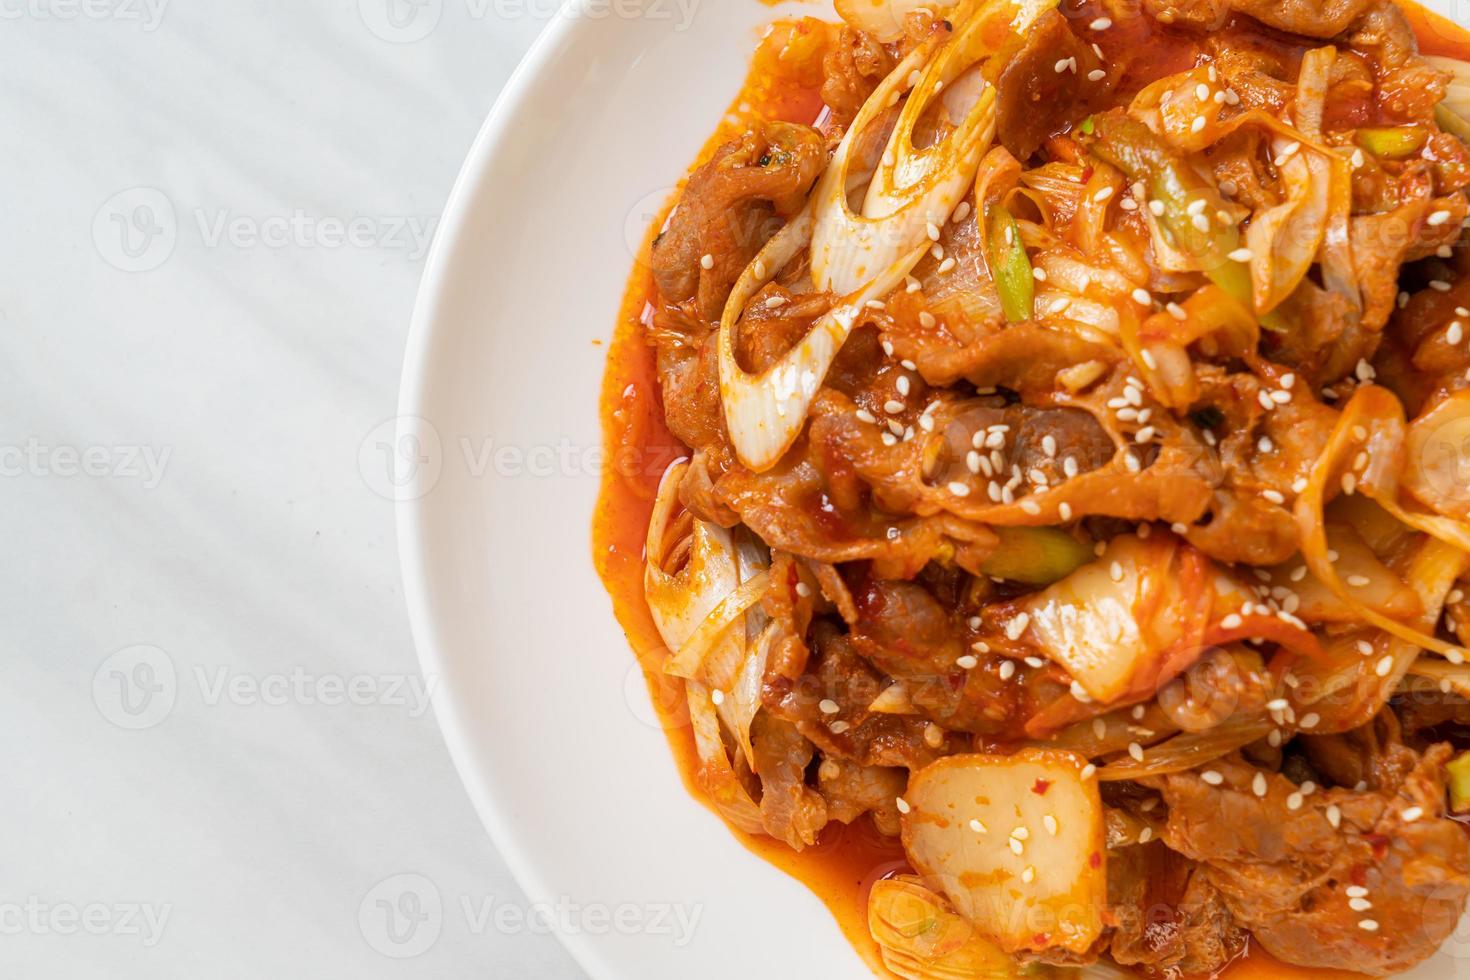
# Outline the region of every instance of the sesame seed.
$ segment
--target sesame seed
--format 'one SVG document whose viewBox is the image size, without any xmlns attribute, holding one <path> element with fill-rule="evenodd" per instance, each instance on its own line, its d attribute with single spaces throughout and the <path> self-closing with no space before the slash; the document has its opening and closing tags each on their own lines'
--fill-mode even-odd
<svg viewBox="0 0 1470 980">
<path fill-rule="evenodd" d="M 884 445 L 888 447 L 891 447 L 897 444 L 897 438 L 889 432 L 885 432 L 881 434 L 881 440 Z"/>
<path fill-rule="evenodd" d="M 1140 744 L 1136 742 L 1131 742 L 1128 747 L 1128 753 L 1136 762 L 1142 762 L 1144 758 L 1144 753 Z"/>
<path fill-rule="evenodd" d="M 1093 20 L 1089 25 L 1092 30 L 1097 31 L 1101 31 L 1106 30 L 1112 26 L 1112 20 L 1108 17 L 1104 16 Z"/>
<path fill-rule="evenodd" d="M 1262 492 L 1262 496 L 1270 502 L 1277 505 L 1281 505 L 1285 503 L 1285 497 L 1280 492 L 1273 489 L 1267 489 Z"/>
<path fill-rule="evenodd" d="M 1204 129 L 1207 123 L 1206 118 L 1202 115 L 1196 115 L 1192 121 L 1191 126 L 1191 132 L 1198 133 Z"/>
<path fill-rule="evenodd" d="M 1351 898 L 1364 898 L 1369 894 L 1368 889 L 1362 886 L 1353 885 L 1347 887 L 1345 891 L 1346 895 Z"/>
<path fill-rule="evenodd" d="M 1095 82 L 1103 80 L 1106 76 L 1106 71 L 1099 68 L 1089 72 L 1087 76 L 1088 80 Z"/>
<path fill-rule="evenodd" d="M 1192 225 L 1198 230 L 1202 232 L 1208 232 L 1210 228 L 1209 218 L 1203 214 L 1198 214 L 1191 218 Z"/>
<path fill-rule="evenodd" d="M 811 588 L 804 582 L 796 582 L 795 590 L 798 596 L 805 597 L 809 597 L 812 593 Z"/>
<path fill-rule="evenodd" d="M 1429 286 L 1436 291 L 1441 292 L 1447 292 L 1451 289 L 1451 285 L 1449 282 L 1442 280 L 1433 280 L 1429 282 Z"/>
<path fill-rule="evenodd" d="M 1138 838 L 1139 844 L 1147 843 L 1153 838 L 1153 829 L 1149 826 L 1145 826 L 1141 831 Z"/>
<path fill-rule="evenodd" d="M 1365 898 L 1355 897 L 1349 899 L 1348 903 L 1351 910 L 1358 912 L 1368 911 L 1373 907 L 1372 902 Z"/>
<path fill-rule="evenodd" d="M 1152 301 L 1152 296 L 1148 291 L 1140 287 L 1133 290 L 1132 297 L 1136 302 L 1142 305 L 1151 305 Z"/>
<path fill-rule="evenodd" d="M 1210 786 L 1218 786 L 1222 784 L 1224 780 L 1223 775 L 1217 771 L 1211 770 L 1206 770 L 1201 775 L 1201 779 Z"/>
<path fill-rule="evenodd" d="M 1016 840 L 1025 841 L 1029 839 L 1029 830 L 1023 826 L 1018 826 L 1012 830 L 1010 836 Z"/>
<path fill-rule="evenodd" d="M 1018 639 L 1025 632 L 1029 625 L 1030 621 L 1030 617 L 1029 613 L 1023 611 L 1008 623 L 1005 631 L 1008 638 L 1013 641 Z"/>
<path fill-rule="evenodd" d="M 1014 675 L 1017 667 L 1013 661 L 1007 660 L 1001 664 L 999 671 L 999 676 L 1002 681 L 1010 680 Z"/>
<path fill-rule="evenodd" d="M 1008 846 L 1017 857 L 1024 853 L 1024 846 L 1022 841 L 1014 837 L 1008 838 Z"/>
<path fill-rule="evenodd" d="M 1220 624 L 1224 629 L 1231 630 L 1239 628 L 1243 623 L 1243 619 L 1238 613 L 1231 613 L 1222 618 Z"/>
<path fill-rule="evenodd" d="M 1378 930 L 1379 926 L 1376 920 L 1370 919 L 1363 919 L 1358 924 L 1360 928 L 1366 931 L 1373 932 Z"/>
<path fill-rule="evenodd" d="M 1314 712 L 1312 712 L 1303 716 L 1300 720 L 1299 724 L 1301 728 L 1306 729 L 1315 728 L 1320 722 L 1320 715 Z"/>
<path fill-rule="evenodd" d="M 1066 71 L 1069 66 L 1069 59 L 1063 59 L 1056 62 L 1055 61 L 1054 68 L 1055 73 L 1060 74 Z"/>
<path fill-rule="evenodd" d="M 1269 437 L 1264 435 L 1257 441 L 1258 450 L 1262 453 L 1271 453 L 1274 449 L 1274 444 Z"/>
<path fill-rule="evenodd" d="M 967 670 L 975 668 L 978 664 L 978 658 L 972 655 L 961 655 L 956 660 L 956 665 L 963 669 Z"/>
<path fill-rule="evenodd" d="M 897 808 L 901 814 L 907 814 L 910 812 L 911 808 L 908 802 L 902 797 L 896 797 L 896 804 Z"/>
<path fill-rule="evenodd" d="M 1422 817 L 1424 812 L 1422 808 L 1417 806 L 1412 806 L 1402 811 L 1401 816 L 1404 822 L 1409 823 L 1415 822 Z"/>
<path fill-rule="evenodd" d="M 1032 500 L 1026 499 L 1021 502 L 1020 507 L 1026 513 L 1032 516 L 1038 516 L 1041 512 L 1041 506 Z"/>
<path fill-rule="evenodd" d="M 1325 811 L 1326 818 L 1331 826 L 1336 829 L 1340 826 L 1341 816 L 1340 808 L 1335 804 L 1329 804 Z"/>
<path fill-rule="evenodd" d="M 900 401 L 890 399 L 883 404 L 884 411 L 890 414 L 894 414 L 902 412 L 906 406 Z"/>
<path fill-rule="evenodd" d="M 1091 698 L 1078 681 L 1074 680 L 1070 683 L 1069 692 L 1074 699 L 1082 703 L 1091 703 Z"/>
<path fill-rule="evenodd" d="M 1446 342 L 1451 345 L 1459 345 L 1464 337 L 1464 328 L 1460 322 L 1454 321 L 1448 327 L 1446 333 Z"/>
<path fill-rule="evenodd" d="M 1427 224 L 1431 226 L 1438 226 L 1443 224 L 1449 220 L 1452 214 L 1447 210 L 1437 210 L 1429 215 L 1427 219 Z"/>
<path fill-rule="evenodd" d="M 1114 190 L 1112 187 L 1104 187 L 1093 195 L 1093 200 L 1098 203 L 1104 202 L 1113 196 Z"/>
<path fill-rule="evenodd" d="M 1392 671 L 1394 664 L 1394 659 L 1392 655 L 1386 655 L 1378 661 L 1375 667 L 1375 674 L 1381 678 L 1386 677 Z"/>
<path fill-rule="evenodd" d="M 876 423 L 876 417 L 865 409 L 859 409 L 854 413 L 858 420 L 870 424 Z"/>
<path fill-rule="evenodd" d="M 910 394 L 911 387 L 911 383 L 908 377 L 904 375 L 900 375 L 896 381 L 895 386 L 899 394 L 905 397 Z"/>
<path fill-rule="evenodd" d="M 714 260 L 712 254 L 706 254 L 701 257 L 700 262 L 701 267 L 706 270 L 712 270 L 714 266 Z"/>
<path fill-rule="evenodd" d="M 848 722 L 844 721 L 834 721 L 827 728 L 834 734 L 842 734 L 849 730 L 850 726 Z"/>
<path fill-rule="evenodd" d="M 1087 763 L 1080 772 L 1080 778 L 1085 781 L 1092 778 L 1096 772 L 1096 766 L 1090 763 Z"/>
<path fill-rule="evenodd" d="M 1172 301 L 1167 304 L 1165 308 L 1168 313 L 1177 320 L 1184 321 L 1187 317 L 1187 313 L 1184 308 L 1177 303 Z"/>
<path fill-rule="evenodd" d="M 1035 878 L 1035 869 L 1031 866 L 1027 866 L 1023 871 L 1021 875 L 1022 881 L 1029 884 L 1033 882 Z"/>
<path fill-rule="evenodd" d="M 724 692 L 718 689 L 714 689 L 711 693 L 711 700 L 713 704 L 717 706 L 722 705 L 725 699 Z"/>
<path fill-rule="evenodd" d="M 944 274 L 952 270 L 956 264 L 956 260 L 952 258 L 945 258 L 940 264 L 937 270 L 939 274 Z"/>
<path fill-rule="evenodd" d="M 1253 254 L 1249 248 L 1243 247 L 1233 250 L 1228 254 L 1228 258 L 1239 263 L 1248 263 L 1251 259 Z"/>
<path fill-rule="evenodd" d="M 1276 404 L 1267 391 L 1263 389 L 1258 392 L 1257 400 L 1265 410 L 1270 411 L 1276 407 Z"/>
<path fill-rule="evenodd" d="M 1252 790 L 1255 795 L 1262 798 L 1267 795 L 1267 781 L 1263 773 L 1257 772 L 1254 777 L 1252 783 Z"/>
<path fill-rule="evenodd" d="M 1199 83 L 1196 87 L 1195 92 L 1197 99 L 1202 101 L 1207 100 L 1210 96 L 1210 88 L 1204 83 Z"/>
<path fill-rule="evenodd" d="M 1294 792 L 1287 798 L 1287 809 L 1293 811 L 1300 809 L 1303 805 L 1304 799 L 1300 792 Z"/>
<path fill-rule="evenodd" d="M 1356 574 L 1348 576 L 1346 580 L 1348 585 L 1358 588 L 1364 587 L 1370 584 L 1371 580 L 1365 576 Z"/>
</svg>

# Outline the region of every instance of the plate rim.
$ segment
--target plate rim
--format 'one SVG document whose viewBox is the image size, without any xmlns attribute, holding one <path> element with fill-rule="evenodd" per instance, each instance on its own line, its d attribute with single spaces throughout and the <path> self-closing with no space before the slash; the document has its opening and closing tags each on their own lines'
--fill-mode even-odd
<svg viewBox="0 0 1470 980">
<path fill-rule="evenodd" d="M 411 315 L 396 406 L 395 439 L 416 436 L 427 383 L 426 365 L 433 342 L 450 259 L 466 234 L 474 187 L 506 140 L 512 120 L 532 96 L 536 79 L 575 30 L 593 21 L 572 12 L 594 0 L 563 0 L 549 24 L 534 40 L 491 105 L 457 173 L 445 203 L 439 229 L 430 246 Z M 532 900 L 551 891 L 529 853 L 520 846 L 505 817 L 509 811 L 475 760 L 477 753 L 462 717 L 469 708 L 463 693 L 452 685 L 434 684 L 429 702 L 454 768 L 476 814 L 518 886 Z M 425 515 L 419 499 L 395 501 L 396 543 L 405 604 L 419 669 L 426 678 L 450 676 L 450 663 L 434 626 L 424 535 Z M 582 970 L 595 978 L 614 976 L 586 935 L 555 930 L 552 934 Z"/>
</svg>

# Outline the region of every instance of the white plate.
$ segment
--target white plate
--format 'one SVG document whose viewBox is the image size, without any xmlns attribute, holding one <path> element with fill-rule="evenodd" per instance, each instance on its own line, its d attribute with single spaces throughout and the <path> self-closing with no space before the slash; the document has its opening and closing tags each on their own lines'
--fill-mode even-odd
<svg viewBox="0 0 1470 980">
<path fill-rule="evenodd" d="M 426 271 L 407 351 L 400 407 L 399 535 L 407 601 L 423 670 L 437 680 L 436 711 L 453 758 L 482 819 L 533 902 L 547 903 L 560 936 L 590 975 L 609 978 L 862 977 L 870 975 L 821 902 L 800 884 L 746 851 L 684 788 L 590 557 L 590 527 L 598 490 L 598 397 L 609 339 L 634 253 L 651 217 L 714 127 L 742 80 L 761 25 L 784 12 L 753 0 L 575 0 L 552 24 L 512 79 L 475 143 L 452 195 Z M 1456 976 L 1456 961 L 1442 956 L 1423 977 Z M 807 3 L 788 10 L 826 16 L 831 8 Z"/>
</svg>

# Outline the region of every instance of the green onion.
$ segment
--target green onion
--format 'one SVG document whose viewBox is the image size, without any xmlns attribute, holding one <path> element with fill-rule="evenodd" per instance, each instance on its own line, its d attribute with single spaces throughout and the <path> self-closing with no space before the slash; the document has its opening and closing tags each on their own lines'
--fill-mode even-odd
<svg viewBox="0 0 1470 980">
<path fill-rule="evenodd" d="M 1033 271 L 1022 240 L 1017 222 L 1007 209 L 997 204 L 990 208 L 989 215 L 990 255 L 993 275 L 1007 321 L 1019 322 L 1031 319 L 1033 311 L 1034 293 Z"/>
<path fill-rule="evenodd" d="M 1470 752 L 1464 752 L 1445 766 L 1449 779 L 1450 807 L 1453 812 L 1464 812 L 1470 809 Z"/>
<path fill-rule="evenodd" d="M 1425 145 L 1428 139 L 1428 131 L 1420 127 L 1404 126 L 1403 127 L 1365 128 L 1357 131 L 1356 140 L 1361 147 L 1379 158 L 1388 159 L 1403 159 L 1418 153 Z"/>
<path fill-rule="evenodd" d="M 1047 585 L 1067 576 L 1094 557 L 1093 547 L 1082 543 L 1063 531 L 1050 527 L 996 527 L 995 531 L 1001 540 L 995 553 L 982 564 L 981 569 L 985 574 L 1010 581 L 1039 586 Z"/>
</svg>

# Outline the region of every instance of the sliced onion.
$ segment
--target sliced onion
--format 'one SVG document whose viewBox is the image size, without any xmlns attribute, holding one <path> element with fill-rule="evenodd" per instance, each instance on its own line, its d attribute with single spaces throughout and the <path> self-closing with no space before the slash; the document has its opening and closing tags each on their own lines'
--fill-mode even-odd
<svg viewBox="0 0 1470 980">
<path fill-rule="evenodd" d="M 831 365 L 868 302 L 892 292 L 922 255 L 922 248 L 902 257 L 818 320 L 809 333 L 775 363 L 756 376 L 741 368 L 735 354 L 735 333 L 746 303 L 805 244 L 803 226 L 810 228 L 805 213 L 771 240 L 740 278 L 724 310 L 718 341 L 720 388 L 728 432 L 741 463 L 754 472 L 763 472 L 776 464 L 804 430 L 807 413 Z"/>
<path fill-rule="evenodd" d="M 1294 291 L 1313 263 L 1325 235 L 1331 181 L 1329 170 L 1316 154 L 1298 150 L 1282 163 L 1279 170 L 1288 197 L 1285 202 L 1256 215 L 1246 230 L 1245 243 L 1252 253 L 1250 264 L 1254 303 L 1257 313 L 1266 313 L 1274 309 Z M 1279 135 L 1272 140 L 1273 152 L 1281 155 L 1291 143 Z"/>
<path fill-rule="evenodd" d="M 1236 718 L 1208 731 L 1185 733 L 1148 748 L 1141 763 L 1129 756 L 1096 770 L 1099 781 L 1134 780 L 1190 770 L 1213 761 L 1267 736 L 1274 726 L 1267 718 L 1258 716 Z"/>
<path fill-rule="evenodd" d="M 1021 975 L 1021 966 L 982 936 L 973 924 L 958 914 L 943 895 L 925 886 L 922 878 L 906 875 L 875 882 L 868 898 L 868 927 L 888 970 L 905 980 L 971 980 L 982 977 L 1009 977 Z"/>
<path fill-rule="evenodd" d="M 982 155 L 993 138 L 995 126 L 995 91 L 972 68 L 992 51 L 987 40 L 988 14 L 1008 5 L 997 0 L 965 0 L 952 15 L 957 29 L 946 39 L 937 32 L 913 50 L 878 87 L 859 111 L 813 193 L 816 206 L 811 252 L 812 278 L 817 287 L 846 296 L 917 249 L 927 247 L 929 225 L 944 224 L 972 184 Z M 920 77 L 904 104 L 865 194 L 861 216 L 849 208 L 857 151 L 875 122 L 881 120 L 907 89 L 910 75 L 917 70 Z M 919 149 L 914 142 L 914 128 L 945 87 L 958 85 L 969 97 L 943 103 L 950 116 L 962 112 L 953 129 L 933 145 Z"/>
<path fill-rule="evenodd" d="M 671 651 L 679 651 L 718 605 L 739 586 L 738 569 L 730 531 L 698 519 L 693 522 L 688 558 L 677 574 L 671 575 L 664 570 L 664 538 L 677 501 L 678 487 L 689 465 L 687 460 L 676 460 L 666 471 L 660 483 L 646 541 L 645 596 L 657 628 Z M 724 638 L 733 643 L 738 639 L 732 636 Z"/>
<path fill-rule="evenodd" d="M 696 750 L 701 762 L 699 781 L 718 812 L 733 826 L 752 835 L 763 835 L 765 831 L 759 808 L 741 782 L 729 760 L 720 729 L 720 723 L 712 702 L 710 690 L 698 681 L 686 681 L 686 692 Z"/>
<path fill-rule="evenodd" d="M 1403 422 L 1402 407 L 1389 390 L 1373 385 L 1360 386 L 1341 414 L 1325 448 L 1313 467 L 1306 486 L 1293 507 L 1302 545 L 1302 555 L 1312 573 L 1356 613 L 1358 617 L 1409 645 L 1437 652 L 1456 662 L 1463 660 L 1468 651 L 1430 635 L 1444 596 L 1424 595 L 1424 584 L 1411 573 L 1407 582 L 1420 591 L 1426 617 L 1412 625 L 1386 616 L 1359 600 L 1343 582 L 1329 556 L 1323 510 L 1327 484 L 1347 470 L 1347 463 L 1362 449 L 1370 458 L 1360 483 L 1379 501 L 1389 496 L 1396 481 L 1401 452 Z M 1438 545 L 1463 558 L 1465 553 L 1432 539 L 1425 545 Z M 1360 442 L 1353 430 L 1367 431 L 1368 438 Z"/>
<path fill-rule="evenodd" d="M 1403 488 L 1422 504 L 1447 517 L 1470 522 L 1470 389 L 1463 389 L 1444 398 L 1409 425 L 1405 445 L 1406 457 L 1402 480 Z"/>
<path fill-rule="evenodd" d="M 777 625 L 770 621 L 749 646 L 745 660 L 741 665 L 728 694 L 716 710 L 744 754 L 752 770 L 756 764 L 750 733 L 751 725 L 761 706 L 761 684 L 770 651 L 779 633 Z M 753 618 L 755 610 L 749 615 Z"/>
<path fill-rule="evenodd" d="M 728 594 L 711 610 L 706 618 L 665 664 L 664 672 L 689 679 L 703 675 L 706 658 L 711 657 L 717 644 L 732 639 L 732 632 L 739 632 L 739 648 L 743 648 L 743 630 L 732 631 L 731 626 L 762 598 L 769 588 L 769 573 L 760 573 Z M 695 522 L 697 527 L 705 522 Z"/>
<path fill-rule="evenodd" d="M 834 5 L 838 14 L 848 25 L 885 43 L 890 43 L 900 40 L 904 34 L 905 21 L 912 12 L 926 10 L 939 14 L 955 6 L 960 0 L 835 0 Z"/>
<path fill-rule="evenodd" d="M 1433 680 L 1441 689 L 1450 691 L 1470 701 L 1470 664 L 1452 664 L 1438 658 L 1419 656 L 1407 668 L 1407 675 Z"/>
</svg>

